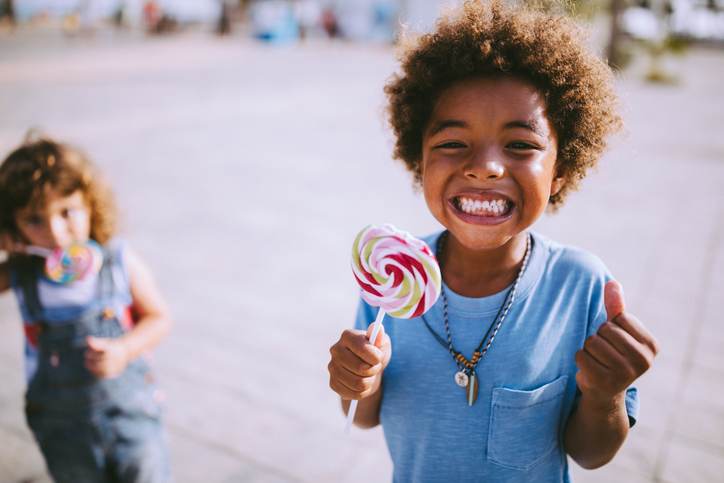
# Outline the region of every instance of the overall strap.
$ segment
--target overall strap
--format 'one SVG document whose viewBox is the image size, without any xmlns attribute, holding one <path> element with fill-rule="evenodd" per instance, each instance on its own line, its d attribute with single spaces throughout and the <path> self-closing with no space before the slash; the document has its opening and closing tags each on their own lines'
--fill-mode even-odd
<svg viewBox="0 0 724 483">
<path fill-rule="evenodd" d="M 39 257 L 21 255 L 10 257 L 9 262 L 10 272 L 23 294 L 23 301 L 27 311 L 31 318 L 31 322 L 42 322 L 43 316 L 43 309 L 39 297 L 37 284 L 43 269 L 43 260 Z"/>
<path fill-rule="evenodd" d="M 103 255 L 103 262 L 98 277 L 98 295 L 100 303 L 109 303 L 112 299 L 116 290 L 116 284 L 113 271 L 114 267 L 120 262 L 118 252 L 107 246 L 101 247 Z"/>
</svg>

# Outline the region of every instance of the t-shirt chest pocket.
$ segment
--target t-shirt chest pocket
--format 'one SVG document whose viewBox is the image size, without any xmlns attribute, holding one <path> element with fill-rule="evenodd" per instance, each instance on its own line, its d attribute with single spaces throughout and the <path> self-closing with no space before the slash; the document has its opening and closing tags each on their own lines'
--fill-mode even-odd
<svg viewBox="0 0 724 483">
<path fill-rule="evenodd" d="M 534 390 L 526 391 L 503 388 L 493 388 L 490 422 L 487 445 L 487 457 L 489 461 L 508 468 L 524 471 L 530 470 L 553 451 L 558 445 L 559 430 L 561 422 L 564 396 L 568 376 L 562 376 Z"/>
</svg>

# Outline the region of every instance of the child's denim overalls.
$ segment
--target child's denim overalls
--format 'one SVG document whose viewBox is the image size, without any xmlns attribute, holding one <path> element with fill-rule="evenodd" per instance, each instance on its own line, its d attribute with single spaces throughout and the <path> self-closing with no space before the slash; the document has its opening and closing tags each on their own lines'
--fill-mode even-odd
<svg viewBox="0 0 724 483">
<path fill-rule="evenodd" d="M 124 333 L 114 302 L 118 289 L 113 278 L 113 265 L 120 263 L 120 255 L 104 247 L 104 261 L 98 277 L 96 298 L 80 316 L 64 323 L 45 323 L 45 311 L 39 300 L 37 284 L 43 270 L 42 260 L 28 257 L 13 260 L 14 278 L 21 288 L 27 310 L 33 319 L 39 323 L 37 370 L 29 383 L 26 395 L 26 417 L 45 458 L 49 471 L 57 483 L 156 483 L 170 481 L 167 452 L 160 419 L 160 409 L 154 398 L 154 387 L 149 369 L 144 360 L 138 359 L 130 363 L 122 374 L 114 378 L 98 378 L 87 370 L 84 363 L 87 336 L 114 338 Z"/>
</svg>

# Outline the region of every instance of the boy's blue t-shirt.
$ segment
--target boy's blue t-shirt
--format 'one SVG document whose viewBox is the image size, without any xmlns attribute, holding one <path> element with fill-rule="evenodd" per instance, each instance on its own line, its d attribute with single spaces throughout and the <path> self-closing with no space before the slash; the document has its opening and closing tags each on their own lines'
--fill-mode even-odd
<svg viewBox="0 0 724 483">
<path fill-rule="evenodd" d="M 392 357 L 384 373 L 380 418 L 393 463 L 395 482 L 437 483 L 442 481 L 467 482 L 570 482 L 568 464 L 562 441 L 565 425 L 577 399 L 575 354 L 606 319 L 604 303 L 604 285 L 612 277 L 598 258 L 582 250 L 561 245 L 533 232 L 533 244 L 528 266 L 519 283 L 516 298 L 492 345 L 476 369 L 479 385 L 478 400 L 472 407 L 468 406 L 465 389 L 455 385 L 454 376 L 458 369 L 447 348 L 439 343 L 420 318 L 408 320 L 384 317 L 385 330 L 392 340 Z M 458 295 L 445 286 L 448 303 L 448 318 L 454 347 L 469 359 L 492 322 L 505 298 L 508 290 L 483 298 L 469 298 Z M 442 301 L 438 301 L 423 317 L 442 339 L 446 340 L 443 318 Z M 375 318 L 377 310 L 361 300 L 355 327 L 364 330 Z M 638 403 L 636 388 L 628 388 L 626 406 L 632 424 L 637 419 Z M 434 252 L 439 237 L 438 233 L 424 239 Z"/>
</svg>

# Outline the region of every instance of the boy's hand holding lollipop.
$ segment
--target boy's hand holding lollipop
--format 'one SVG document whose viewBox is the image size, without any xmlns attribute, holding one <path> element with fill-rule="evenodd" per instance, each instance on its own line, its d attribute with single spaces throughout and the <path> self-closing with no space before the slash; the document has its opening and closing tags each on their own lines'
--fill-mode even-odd
<svg viewBox="0 0 724 483">
<path fill-rule="evenodd" d="M 345 330 L 338 341 L 330 348 L 331 358 L 328 368 L 330 375 L 330 387 L 345 400 L 360 400 L 368 397 L 377 392 L 381 384 L 382 374 L 389 362 L 392 352 L 390 339 L 382 326 L 373 346 L 368 339 L 373 329 L 372 324 L 366 332 L 358 330 Z"/>
<path fill-rule="evenodd" d="M 368 327 L 367 334 L 363 331 L 344 331 L 340 339 L 330 350 L 332 357 L 328 367 L 330 375 L 330 387 L 344 399 L 352 399 L 348 410 L 347 429 L 351 426 L 356 414 L 358 401 L 375 394 L 380 386 L 382 373 L 390 360 L 391 346 L 389 337 L 384 334 L 382 322 L 386 313 L 397 318 L 408 319 L 420 316 L 432 307 L 440 294 L 441 284 L 441 274 L 436 260 L 426 243 L 388 224 L 381 226 L 367 226 L 357 235 L 352 248 L 352 270 L 361 290 L 361 296 L 366 303 L 379 308 L 375 322 Z"/>
</svg>

